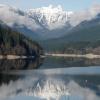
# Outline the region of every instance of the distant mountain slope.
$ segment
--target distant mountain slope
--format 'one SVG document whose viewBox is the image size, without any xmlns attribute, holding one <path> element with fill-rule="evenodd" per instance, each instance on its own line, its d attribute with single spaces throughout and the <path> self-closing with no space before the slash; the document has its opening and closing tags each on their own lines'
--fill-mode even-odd
<svg viewBox="0 0 100 100">
<path fill-rule="evenodd" d="M 69 41 L 95 41 L 100 39 L 100 14 L 98 14 L 95 18 L 89 21 L 84 21 L 75 27 L 68 33 L 67 34 L 69 35 L 66 35 L 63 37 L 60 39 L 64 41 L 64 40 Z"/>
<path fill-rule="evenodd" d="M 48 40 L 41 42 L 41 43 L 45 49 L 45 50 L 49 51 L 47 50 L 51 51 L 50 50 L 52 51 L 53 49 L 53 51 L 62 50 L 65 48 L 70 48 L 70 44 L 74 46 L 73 47 L 76 47 L 73 45 L 76 45 L 77 48 L 77 45 L 81 45 L 85 44 L 83 45 L 88 45 L 87 42 L 88 42 L 92 43 L 96 45 L 97 44 L 93 43 L 99 40 L 100 40 L 100 16 L 99 14 L 96 16 L 97 17 L 89 21 L 84 21 L 75 27 L 69 32 L 68 31 L 67 35 L 64 36 L 59 38 Z M 83 46 L 82 48 L 84 49 Z M 74 43 L 75 41 L 75 44 Z"/>
<path fill-rule="evenodd" d="M 42 49 L 39 44 L 33 41 L 26 37 L 22 34 L 13 30 L 7 26 L 2 22 L 0 22 L 0 55 L 26 55 L 39 56 L 41 53 Z"/>
</svg>

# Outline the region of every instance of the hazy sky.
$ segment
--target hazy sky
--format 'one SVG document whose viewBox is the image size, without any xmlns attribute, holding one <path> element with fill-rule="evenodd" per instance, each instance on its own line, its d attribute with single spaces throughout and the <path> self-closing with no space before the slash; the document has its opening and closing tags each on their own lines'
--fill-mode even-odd
<svg viewBox="0 0 100 100">
<path fill-rule="evenodd" d="M 88 8 L 95 3 L 99 4 L 98 3 L 100 4 L 100 0 L 0 0 L 0 4 L 5 4 L 17 7 L 18 8 L 25 10 L 32 8 L 36 8 L 44 6 L 47 6 L 51 4 L 54 5 L 60 5 L 66 10 L 71 10 L 75 11 Z"/>
</svg>

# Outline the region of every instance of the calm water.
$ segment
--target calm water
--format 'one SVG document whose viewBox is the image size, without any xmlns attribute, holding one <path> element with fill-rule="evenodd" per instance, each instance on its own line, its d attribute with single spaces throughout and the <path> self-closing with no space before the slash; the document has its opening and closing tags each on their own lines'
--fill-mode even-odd
<svg viewBox="0 0 100 100">
<path fill-rule="evenodd" d="M 40 59 L 16 60 L 2 60 L 0 61 L 0 65 L 1 69 L 3 72 L 4 73 L 0 74 L 0 100 L 100 100 L 100 59 L 94 59 L 88 60 L 90 59 L 74 58 L 46 58 L 44 59 Z M 37 70 L 33 70 L 34 67 Z"/>
</svg>

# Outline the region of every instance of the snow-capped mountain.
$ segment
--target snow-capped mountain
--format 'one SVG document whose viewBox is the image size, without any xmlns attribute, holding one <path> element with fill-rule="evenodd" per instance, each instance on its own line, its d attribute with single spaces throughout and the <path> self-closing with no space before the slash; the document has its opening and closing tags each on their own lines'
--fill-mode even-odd
<svg viewBox="0 0 100 100">
<path fill-rule="evenodd" d="M 52 38 L 56 38 L 62 36 L 64 34 L 70 29 L 71 25 L 69 24 L 69 20 L 70 16 L 74 13 L 73 12 L 69 12 L 65 11 L 64 12 L 61 6 L 53 7 L 51 4 L 49 7 L 45 7 L 34 9 L 29 10 L 26 12 L 25 12 L 14 7 L 13 7 L 6 5 L 0 5 L 0 20 L 1 20 L 9 26 L 33 38 L 36 38 L 37 40 L 37 37 L 43 39 Z"/>
<path fill-rule="evenodd" d="M 52 5 L 47 6 L 49 7 L 43 7 L 35 9 L 31 9 L 28 11 L 27 12 L 29 16 L 37 21 L 42 27 L 39 31 L 42 33 L 40 34 L 41 36 L 42 37 L 46 39 L 55 38 L 62 37 L 60 36 L 66 35 L 64 34 L 72 28 L 69 22 L 70 21 L 70 17 L 74 14 L 73 13 L 72 11 L 64 11 L 62 7 L 59 5 L 56 7 Z"/>
<path fill-rule="evenodd" d="M 71 11 L 64 11 L 60 5 L 59 5 L 56 7 L 55 7 L 52 5 L 48 6 L 50 7 L 45 7 L 34 9 L 29 10 L 29 12 L 28 12 L 30 16 L 31 16 L 35 19 L 42 25 L 46 28 L 50 30 L 52 30 L 60 27 L 60 28 L 67 24 L 70 18 L 73 14 L 73 12 Z"/>
<path fill-rule="evenodd" d="M 27 11 L 26 12 L 21 10 L 14 7 L 13 7 L 6 5 L 0 5 L 0 20 L 7 24 L 9 26 L 19 31 L 32 38 L 37 39 L 43 39 L 58 38 L 63 36 L 67 34 L 72 28 L 77 26 L 78 25 L 82 22 L 86 20 L 87 21 L 94 19 L 100 12 L 100 5 L 95 5 L 90 8 L 83 11 L 78 12 L 68 11 L 64 11 L 62 7 L 59 5 L 56 7 L 55 7 L 51 5 L 47 7 L 43 7 L 34 9 L 31 9 Z"/>
</svg>

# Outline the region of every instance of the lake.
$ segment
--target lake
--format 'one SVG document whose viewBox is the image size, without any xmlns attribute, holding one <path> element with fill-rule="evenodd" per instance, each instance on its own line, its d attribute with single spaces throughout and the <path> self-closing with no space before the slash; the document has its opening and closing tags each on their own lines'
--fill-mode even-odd
<svg viewBox="0 0 100 100">
<path fill-rule="evenodd" d="M 2 72 L 0 75 L 0 100 L 100 100 L 100 59 L 94 59 L 76 58 L 72 58 L 54 57 L 45 57 L 47 58 L 43 58 L 20 60 L 22 59 L 14 60 L 0 60 L 0 64 Z"/>
</svg>

